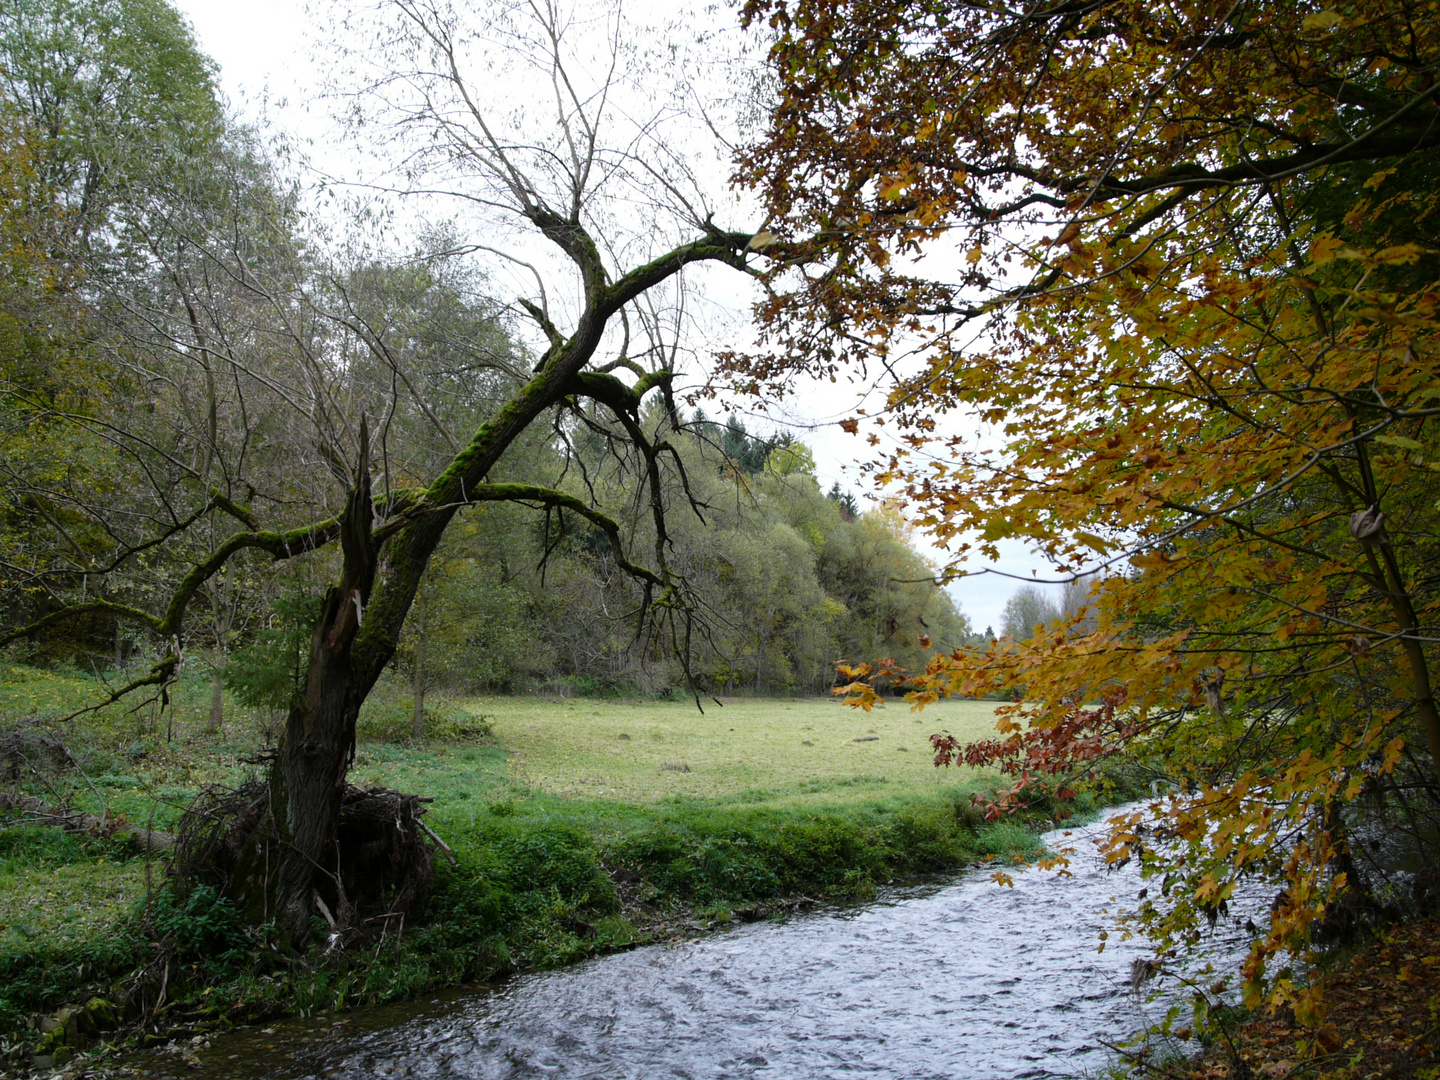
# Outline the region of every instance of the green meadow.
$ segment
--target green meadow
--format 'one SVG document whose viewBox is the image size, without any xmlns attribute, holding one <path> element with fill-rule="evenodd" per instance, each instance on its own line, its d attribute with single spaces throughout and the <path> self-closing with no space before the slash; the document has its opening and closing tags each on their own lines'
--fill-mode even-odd
<svg viewBox="0 0 1440 1080">
<path fill-rule="evenodd" d="M 721 705 L 706 700 L 703 715 L 692 702 L 570 699 L 556 701 L 533 698 L 466 698 L 456 704 L 492 725 L 496 748 L 503 749 L 506 775 L 512 783 L 560 797 L 651 804 L 667 799 L 705 799 L 771 805 L 818 805 L 834 797 L 843 801 L 914 794 L 956 782 L 960 775 L 935 769 L 928 737 L 941 729 L 969 738 L 987 738 L 994 730 L 994 704 L 982 702 L 942 702 L 917 714 L 901 701 L 867 713 L 828 699 L 732 699 Z M 376 783 L 416 791 L 441 778 L 398 755 L 368 749 L 355 773 L 356 783 Z M 479 777 L 460 763 L 444 770 L 445 797 L 464 794 L 464 780 Z"/>
</svg>

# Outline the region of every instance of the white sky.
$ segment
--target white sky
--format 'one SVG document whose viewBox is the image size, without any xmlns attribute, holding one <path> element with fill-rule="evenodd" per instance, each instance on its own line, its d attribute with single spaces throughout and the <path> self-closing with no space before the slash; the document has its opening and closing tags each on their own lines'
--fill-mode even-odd
<svg viewBox="0 0 1440 1080">
<path fill-rule="evenodd" d="M 252 120 L 264 117 L 270 126 L 284 133 L 320 167 L 338 174 L 355 152 L 332 139 L 327 106 L 313 102 L 318 79 L 312 19 L 303 2 L 280 0 L 171 0 L 192 22 L 200 47 L 218 63 L 222 88 L 236 112 Z M 854 467 L 863 442 L 838 430 L 838 421 L 854 414 L 855 389 L 825 384 L 804 393 L 791 405 L 790 416 L 804 424 L 794 432 L 813 449 L 821 479 L 826 489 L 835 479 L 862 498 L 868 489 Z M 977 631 L 989 626 L 1000 632 L 1002 606 L 1019 583 L 1007 577 L 983 575 L 953 583 L 951 591 Z M 1046 578 L 1046 566 L 1013 541 L 1002 545 L 1003 560 L 994 569 L 1029 579 L 1033 571 Z M 717 325 L 732 324 L 743 335 L 747 303 L 744 292 L 712 292 L 712 302 L 731 310 L 722 313 Z M 721 223 L 750 228 L 750 222 Z M 980 569 L 983 564 L 971 562 L 966 569 Z M 751 430 L 766 424 L 750 421 Z"/>
</svg>

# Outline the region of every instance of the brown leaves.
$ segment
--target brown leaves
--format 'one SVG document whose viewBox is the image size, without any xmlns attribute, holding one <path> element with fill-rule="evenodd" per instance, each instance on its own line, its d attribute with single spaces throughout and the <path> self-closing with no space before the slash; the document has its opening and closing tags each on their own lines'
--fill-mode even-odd
<svg viewBox="0 0 1440 1080">
<path fill-rule="evenodd" d="M 1258 1017 L 1233 1035 L 1237 1059 L 1253 1072 L 1266 1076 L 1369 1077 L 1429 1074 L 1424 1070 L 1415 1073 L 1416 1063 L 1434 1063 L 1440 1038 L 1431 1003 L 1440 997 L 1440 952 L 1436 945 L 1440 923 L 1418 922 L 1392 928 L 1381 943 L 1367 948 L 1322 974 L 1328 1010 L 1322 1023 L 1308 1026 L 1299 1022 L 1291 1010 Z M 1235 1075 L 1217 1046 L 1188 1073 L 1195 1080 L 1218 1080 Z"/>
</svg>

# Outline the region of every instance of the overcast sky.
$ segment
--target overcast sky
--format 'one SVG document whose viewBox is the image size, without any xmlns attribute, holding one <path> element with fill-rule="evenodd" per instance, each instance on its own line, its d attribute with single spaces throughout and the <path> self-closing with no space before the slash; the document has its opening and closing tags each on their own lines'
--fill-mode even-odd
<svg viewBox="0 0 1440 1080">
<path fill-rule="evenodd" d="M 303 3 L 280 0 L 173 0 L 191 21 L 201 48 L 218 63 L 222 88 L 236 112 L 253 120 L 261 117 L 289 137 L 322 169 L 340 173 L 353 153 L 332 138 L 326 105 L 313 101 L 317 87 L 314 24 Z M 867 486 L 854 469 L 860 441 L 839 431 L 838 421 L 854 414 L 855 389 L 826 385 L 804 393 L 789 418 L 802 424 L 794 433 L 813 448 L 821 480 L 827 488 L 835 479 L 858 495 L 867 494 Z M 977 630 L 990 626 L 1000 632 L 1002 606 L 1019 583 L 1007 577 L 983 575 L 953 583 L 950 590 Z M 1034 570 L 1045 576 L 1045 567 L 1017 544 L 1010 543 L 996 569 L 1028 578 Z M 730 301 L 735 325 L 743 327 L 746 303 L 743 294 L 737 292 Z M 966 569 L 979 569 L 983 564 L 971 563 Z M 717 303 L 728 303 L 723 294 Z"/>
</svg>

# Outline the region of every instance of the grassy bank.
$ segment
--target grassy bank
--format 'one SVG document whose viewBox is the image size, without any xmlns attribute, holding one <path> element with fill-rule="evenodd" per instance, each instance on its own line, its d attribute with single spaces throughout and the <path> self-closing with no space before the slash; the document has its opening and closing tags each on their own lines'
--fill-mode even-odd
<svg viewBox="0 0 1440 1080">
<path fill-rule="evenodd" d="M 985 825 L 970 807 L 970 794 L 995 784 L 990 774 L 934 770 L 926 737 L 939 728 L 978 738 L 992 730 L 993 706 L 957 701 L 914 715 L 902 704 L 864 715 L 830 701 L 738 700 L 700 714 L 688 703 L 500 698 L 442 702 L 429 726 L 438 738 L 404 743 L 409 703 L 392 688 L 366 710 L 352 781 L 433 796 L 429 823 L 455 852 L 455 865 L 440 861 L 425 923 L 364 952 L 286 957 L 203 888 L 179 904 L 157 888 L 164 871 L 118 842 L 14 825 L 0 831 L 0 1018 L 17 1063 L 42 1034 L 25 1025 L 66 1003 L 103 1002 L 69 1017 L 69 1036 L 44 1035 L 42 1051 L 119 1021 L 134 975 L 165 941 L 167 1003 L 147 1024 L 152 1039 L 195 1023 L 226 1023 L 393 1000 L 436 987 L 569 962 L 588 955 L 774 914 L 817 900 L 866 899 L 881 882 L 1028 851 L 1034 838 L 1020 823 Z M 104 710 L 60 731 L 84 771 L 57 774 L 76 805 L 164 828 L 205 784 L 239 782 L 260 742 L 254 719 L 238 718 L 217 735 L 203 735 L 204 685 L 181 684 L 175 717 Z M 0 707 L 12 715 L 61 713 L 96 690 L 88 678 L 11 669 L 0 687 Z"/>
</svg>

